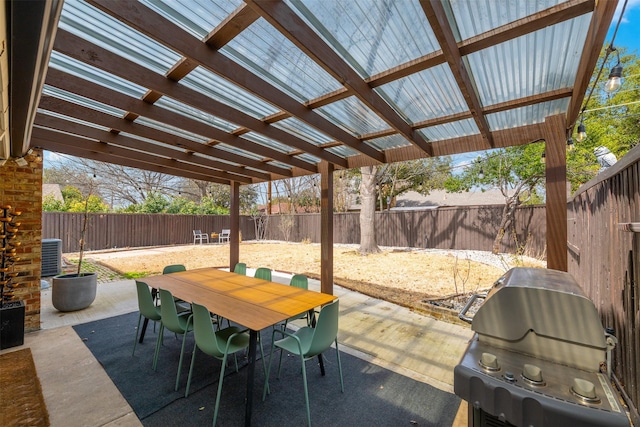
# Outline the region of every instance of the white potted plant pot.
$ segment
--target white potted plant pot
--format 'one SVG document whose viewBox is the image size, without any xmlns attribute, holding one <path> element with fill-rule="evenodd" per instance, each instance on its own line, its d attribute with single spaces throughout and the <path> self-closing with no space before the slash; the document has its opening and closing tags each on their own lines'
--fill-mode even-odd
<svg viewBox="0 0 640 427">
<path fill-rule="evenodd" d="M 79 274 L 75 273 L 59 275 L 54 277 L 52 281 L 52 303 L 55 308 L 60 311 L 65 312 L 80 310 L 85 308 L 92 304 L 96 297 L 97 285 L 97 274 L 93 272 L 91 273 L 83 273 Z"/>
</svg>

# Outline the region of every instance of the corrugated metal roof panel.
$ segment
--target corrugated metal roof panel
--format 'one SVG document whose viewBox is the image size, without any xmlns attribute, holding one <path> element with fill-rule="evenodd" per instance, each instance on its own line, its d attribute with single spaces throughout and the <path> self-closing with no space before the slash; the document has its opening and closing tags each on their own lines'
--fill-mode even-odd
<svg viewBox="0 0 640 427">
<path fill-rule="evenodd" d="M 510 0 L 450 0 L 450 6 L 456 21 L 459 34 L 461 41 L 491 30 L 501 26 L 554 6 L 565 0 L 538 0 L 534 1 Z"/>
<path fill-rule="evenodd" d="M 370 144 L 377 148 L 377 149 L 384 150 L 392 148 L 397 148 L 412 145 L 407 139 L 402 136 L 398 134 L 391 135 L 366 141 Z"/>
<path fill-rule="evenodd" d="M 212 115 L 173 99 L 165 96 L 163 96 L 153 105 L 157 106 L 201 122 L 227 132 L 231 132 L 239 127 L 236 124 L 223 120 Z"/>
<path fill-rule="evenodd" d="M 473 118 L 439 125 L 418 130 L 419 132 L 431 141 L 436 141 L 471 135 L 478 134 L 479 130 Z"/>
<path fill-rule="evenodd" d="M 442 64 L 437 66 L 392 82 L 384 85 L 376 89 L 395 109 L 411 123 L 415 123 L 431 118 L 458 113 L 467 110 L 464 98 L 452 75 L 448 64 Z"/>
<path fill-rule="evenodd" d="M 278 121 L 272 124 L 272 126 L 282 129 L 292 134 L 301 139 L 312 143 L 316 145 L 327 143 L 333 140 L 333 139 L 298 119 L 294 117 L 292 117 Z"/>
<path fill-rule="evenodd" d="M 233 83 L 199 66 L 181 80 L 180 84 L 195 90 L 223 103 L 239 110 L 256 118 L 260 119 L 273 114 L 279 111 L 279 109 L 261 99 Z"/>
<path fill-rule="evenodd" d="M 320 1 L 314 0 L 287 0 L 294 10 L 302 17 L 363 77 L 368 77 L 438 50 L 439 46 L 433 33 L 425 18 L 418 0 L 403 0 L 399 1 L 383 0 Z"/>
<path fill-rule="evenodd" d="M 566 113 L 569 103 L 569 98 L 542 103 L 501 112 L 487 115 L 487 120 L 492 131 L 512 128 L 514 123 L 521 125 L 527 125 L 544 122 L 545 118 L 553 115 Z"/>
<path fill-rule="evenodd" d="M 126 113 L 126 111 L 93 100 L 52 86 L 45 85 L 43 89 L 43 94 L 57 98 L 98 111 L 117 117 L 123 117 Z"/>
<path fill-rule="evenodd" d="M 209 34 L 211 30 L 217 26 L 243 2 L 240 0 L 172 0 L 168 1 L 160 0 L 140 0 L 140 2 L 163 16 L 193 35 L 198 39 L 202 39 Z"/>
<path fill-rule="evenodd" d="M 65 0 L 60 20 L 59 27 L 108 50 L 124 57 L 155 72 L 164 75 L 180 59 L 180 55 L 110 16 L 82 1 L 76 0 Z"/>
<path fill-rule="evenodd" d="M 261 17 L 248 28 L 222 48 L 220 52 L 241 64 L 265 80 L 299 101 L 304 102 L 336 90 L 342 87 L 335 79 L 288 39 Z"/>
<path fill-rule="evenodd" d="M 388 124 L 383 120 L 356 97 L 352 96 L 321 107 L 314 110 L 329 120 L 337 124 L 355 136 L 384 130 L 388 128 Z"/>
<path fill-rule="evenodd" d="M 105 87 L 140 99 L 148 90 L 143 87 L 93 67 L 55 51 L 53 51 L 50 59 L 49 66 L 67 73 L 81 78 Z"/>
<path fill-rule="evenodd" d="M 588 27 L 588 16 L 560 23 L 477 52 L 467 56 L 471 72 L 475 78 L 477 88 L 481 102 L 486 106 L 572 86 L 575 78 Z M 560 64 L 551 68 L 551 63 Z"/>
</svg>

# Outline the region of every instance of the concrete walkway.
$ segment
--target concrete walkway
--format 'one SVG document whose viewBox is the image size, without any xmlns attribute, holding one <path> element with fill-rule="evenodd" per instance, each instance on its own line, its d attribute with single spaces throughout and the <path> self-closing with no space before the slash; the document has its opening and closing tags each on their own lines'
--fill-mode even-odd
<svg viewBox="0 0 640 427">
<path fill-rule="evenodd" d="M 51 289 L 42 291 L 41 330 L 26 335 L 25 346 L 31 347 L 49 414 L 52 426 L 79 427 L 102 426 L 141 426 L 140 421 L 101 367 L 70 326 L 77 324 L 137 311 L 137 298 L 133 279 L 99 284 L 96 301 L 87 309 L 72 313 L 60 313 L 51 306 Z M 401 374 L 429 384 L 448 392 L 453 392 L 453 368 L 458 362 L 472 333 L 469 328 L 442 322 L 399 306 L 335 286 L 334 292 L 340 299 L 340 329 L 338 337 L 341 350 Z M 459 426 L 466 425 L 466 406 L 463 401 L 454 425 Z M 273 280 L 288 284 L 290 275 L 275 273 Z M 310 280 L 309 289 L 320 291 L 320 281 Z M 22 347 L 2 351 L 14 351 Z"/>
</svg>

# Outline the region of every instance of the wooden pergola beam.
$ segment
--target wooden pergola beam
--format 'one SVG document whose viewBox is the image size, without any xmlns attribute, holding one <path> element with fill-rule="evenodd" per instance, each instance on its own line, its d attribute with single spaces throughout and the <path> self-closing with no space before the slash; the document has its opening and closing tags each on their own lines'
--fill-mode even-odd
<svg viewBox="0 0 640 427">
<path fill-rule="evenodd" d="M 446 60 L 463 97 L 486 144 L 485 149 L 494 148 L 494 144 L 491 134 L 489 125 L 485 116 L 482 112 L 482 105 L 476 91 L 469 72 L 460 52 L 457 44 L 446 12 L 442 3 L 425 0 L 421 0 L 420 3 L 435 35 L 443 51 L 443 54 Z"/>
<path fill-rule="evenodd" d="M 600 48 L 603 44 L 611 21 L 616 9 L 618 1 L 616 0 L 598 2 L 594 11 L 587 34 L 578 68 L 574 86 L 574 94 L 570 101 L 566 116 L 567 134 L 568 138 L 578 117 L 587 90 L 589 86 L 593 71 L 598 59 L 600 52 Z"/>
<path fill-rule="evenodd" d="M 179 128 L 187 128 L 194 133 L 213 140 L 221 142 L 233 147 L 238 147 L 247 152 L 271 158 L 280 162 L 306 170 L 312 173 L 317 173 L 317 166 L 292 155 L 274 150 L 264 146 L 228 133 L 189 117 L 124 94 L 55 69 L 50 69 L 47 75 L 46 83 L 51 86 L 56 87 L 122 110 L 128 111 L 137 117 L 141 116 Z M 224 160 L 249 166 L 262 168 L 269 172 L 287 177 L 287 171 L 281 168 L 265 165 L 243 156 L 219 149 L 207 149 L 201 153 L 213 155 Z M 197 145 L 193 150 L 198 151 Z"/>
<path fill-rule="evenodd" d="M 568 256 L 567 191 L 566 168 L 566 138 L 565 134 L 566 124 L 566 118 L 563 114 L 549 117 L 545 121 L 545 133 L 544 138 L 546 142 L 545 148 L 546 184 L 546 231 L 547 253 L 547 268 L 568 272 Z"/>
<path fill-rule="evenodd" d="M 78 157 L 130 167 L 168 174 L 173 174 L 193 179 L 229 185 L 231 181 L 220 179 L 210 175 L 195 172 L 193 168 L 185 169 L 185 164 L 172 159 L 160 157 L 99 142 L 86 139 L 71 135 L 63 134 L 50 130 L 34 127 L 32 137 L 32 146 L 41 148 Z"/>
<path fill-rule="evenodd" d="M 82 106 L 78 105 L 59 99 L 46 96 L 41 99 L 40 107 L 45 110 L 59 112 L 68 116 L 82 120 L 83 119 L 107 128 L 114 129 L 141 137 L 150 139 L 174 146 L 184 150 L 188 150 L 210 156 L 215 158 L 218 151 L 217 148 L 208 146 L 182 137 L 145 126 Z M 263 172 L 246 170 L 245 168 L 220 162 L 216 163 L 222 167 L 225 166 L 228 170 L 238 174 L 242 174 L 263 180 L 268 179 L 269 175 Z M 281 170 L 286 174 L 290 174 L 289 170 Z M 260 164 L 256 162 L 256 167 Z"/>
<path fill-rule="evenodd" d="M 334 138 L 342 141 L 354 149 L 383 163 L 385 158 L 382 153 L 371 146 L 361 141 L 305 106 L 286 93 L 258 77 L 242 66 L 205 44 L 194 44 L 192 36 L 171 22 L 140 3 L 134 2 L 115 2 L 107 0 L 90 0 L 92 4 L 150 37 L 211 71 L 240 86 L 261 98 L 275 105 L 306 123 Z"/>
<path fill-rule="evenodd" d="M 431 147 L 420 135 L 416 133 L 406 121 L 377 93 L 341 58 L 295 13 L 283 2 L 277 2 L 266 0 L 247 0 L 246 2 L 252 7 L 265 19 L 316 62 L 326 71 L 348 88 L 362 102 L 375 112 L 401 135 L 424 151 L 428 156 L 432 155 Z"/>
<path fill-rule="evenodd" d="M 192 151 L 179 150 L 129 137 L 120 134 L 83 125 L 79 123 L 67 121 L 60 118 L 44 114 L 38 113 L 35 120 L 35 124 L 42 127 L 76 135 L 85 138 L 99 141 L 128 149 L 152 153 L 158 156 L 169 158 L 182 162 L 184 168 L 192 168 L 194 172 L 219 178 L 227 181 L 236 180 L 245 184 L 253 183 L 252 177 L 254 171 L 246 171 L 241 168 L 233 167 L 221 162 L 194 155 Z M 264 174 L 255 177 L 260 180 L 264 180 Z M 60 138 L 64 138 L 62 133 Z"/>
<path fill-rule="evenodd" d="M 344 167 L 348 164 L 345 159 L 322 149 L 289 133 L 269 125 L 249 115 L 187 87 L 167 79 L 145 68 L 64 30 L 59 29 L 54 45 L 55 50 L 90 65 L 134 83 L 151 89 L 198 109 L 266 136 L 286 145 L 300 149 L 319 158 Z"/>
</svg>

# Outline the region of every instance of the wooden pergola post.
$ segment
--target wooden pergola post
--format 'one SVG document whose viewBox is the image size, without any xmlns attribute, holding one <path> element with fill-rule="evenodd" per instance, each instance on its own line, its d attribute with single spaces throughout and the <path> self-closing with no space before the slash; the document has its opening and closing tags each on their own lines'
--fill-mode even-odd
<svg viewBox="0 0 640 427">
<path fill-rule="evenodd" d="M 230 246 L 230 271 L 233 271 L 234 267 L 239 261 L 240 226 L 239 221 L 239 201 L 240 185 L 238 182 L 232 181 L 230 185 L 230 240 L 229 238 Z"/>
<path fill-rule="evenodd" d="M 325 161 L 321 161 L 319 168 L 321 173 L 321 189 L 320 193 L 321 221 L 321 292 L 328 294 L 333 295 L 333 179 L 334 165 Z"/>
<path fill-rule="evenodd" d="M 546 229 L 547 251 L 547 268 L 568 272 L 567 196 L 566 161 L 566 119 L 564 115 L 555 115 L 545 119 L 545 137 L 546 145 L 545 149 L 546 161 Z"/>
</svg>

